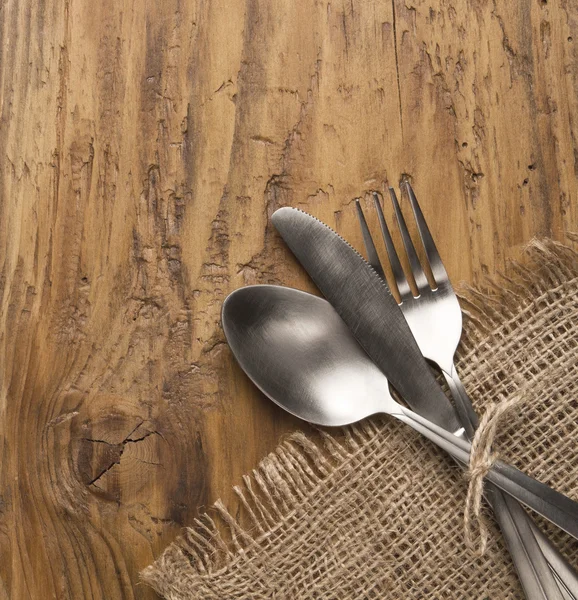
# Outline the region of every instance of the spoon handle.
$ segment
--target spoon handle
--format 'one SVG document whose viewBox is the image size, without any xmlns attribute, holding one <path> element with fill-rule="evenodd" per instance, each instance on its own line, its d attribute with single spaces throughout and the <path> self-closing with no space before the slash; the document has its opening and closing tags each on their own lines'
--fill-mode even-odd
<svg viewBox="0 0 578 600">
<path fill-rule="evenodd" d="M 498 459 L 485 477 L 499 488 L 547 519 L 578 540 L 578 503 L 557 491 L 525 474 L 516 468 Z M 471 444 L 427 420 L 406 408 L 400 406 L 399 411 L 392 415 L 422 434 L 447 452 L 458 461 L 467 465 L 469 463 Z"/>
</svg>

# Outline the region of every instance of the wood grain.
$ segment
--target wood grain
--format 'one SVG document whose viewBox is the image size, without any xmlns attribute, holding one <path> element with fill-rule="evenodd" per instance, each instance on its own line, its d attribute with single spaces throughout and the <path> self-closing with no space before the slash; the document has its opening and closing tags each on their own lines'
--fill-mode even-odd
<svg viewBox="0 0 578 600">
<path fill-rule="evenodd" d="M 361 248 L 352 198 L 410 176 L 453 282 L 477 282 L 500 269 L 536 234 L 562 239 L 566 230 L 578 230 L 578 12 L 575 0 L 533 0 L 507 4 L 482 0 L 368 0 L 344 2 L 288 0 L 167 0 L 155 3 L 142 0 L 4 0 L 0 9 L 0 199 L 0 376 L 0 598 L 154 598 L 152 591 L 138 583 L 138 575 L 203 507 L 219 497 L 234 504 L 231 486 L 298 423 L 264 400 L 234 365 L 219 326 L 220 305 L 228 292 L 247 283 L 270 282 L 314 289 L 270 226 L 270 213 L 284 204 L 306 208 Z"/>
</svg>

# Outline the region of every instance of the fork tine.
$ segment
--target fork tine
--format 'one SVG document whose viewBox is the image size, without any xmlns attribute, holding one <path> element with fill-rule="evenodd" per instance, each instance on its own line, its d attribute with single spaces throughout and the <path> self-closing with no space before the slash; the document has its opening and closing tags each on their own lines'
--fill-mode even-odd
<svg viewBox="0 0 578 600">
<path fill-rule="evenodd" d="M 358 218 L 362 233 L 364 243 L 368 257 L 368 261 L 383 281 L 386 281 L 385 275 L 373 240 L 366 221 L 359 199 L 355 199 L 355 203 L 356 205 Z"/>
<path fill-rule="evenodd" d="M 400 262 L 384 216 L 378 194 L 374 192 L 373 197 L 374 203 L 378 214 L 382 235 L 386 248 L 389 260 L 401 300 L 411 294 L 411 289 L 407 280 Z"/>
<path fill-rule="evenodd" d="M 448 280 L 448 276 L 436 247 L 435 243 L 426 222 L 416 197 L 409 182 L 406 180 L 405 184 L 416 222 L 431 270 L 437 287 L 444 281 Z"/>
<path fill-rule="evenodd" d="M 394 190 L 390 186 L 389 190 L 403 242 L 417 288 L 420 294 L 424 291 L 430 289 L 429 283 L 420 263 L 413 243 L 408 230 Z"/>
</svg>

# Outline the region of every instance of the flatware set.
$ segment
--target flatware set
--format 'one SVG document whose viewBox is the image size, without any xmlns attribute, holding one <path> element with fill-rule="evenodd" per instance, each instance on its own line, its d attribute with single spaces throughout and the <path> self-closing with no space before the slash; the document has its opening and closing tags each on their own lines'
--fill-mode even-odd
<svg viewBox="0 0 578 600">
<path fill-rule="evenodd" d="M 266 396 L 294 415 L 322 426 L 343 426 L 379 413 L 389 414 L 425 436 L 466 467 L 469 462 L 470 443 L 479 421 L 454 365 L 454 355 L 461 335 L 462 321 L 459 304 L 411 186 L 404 184 L 421 237 L 432 284 L 419 260 L 393 188 L 389 190 L 411 271 L 404 273 L 376 192 L 373 197 L 393 277 L 392 293 L 360 203 L 356 205 L 369 262 L 328 226 L 298 209 L 286 207 L 274 212 L 272 222 L 326 299 L 281 286 L 251 286 L 234 291 L 223 303 L 222 322 L 226 338 L 241 367 Z M 527 599 L 578 600 L 578 576 L 545 535 L 536 526 L 519 502 L 539 513 L 578 540 L 578 503 L 502 461 L 495 461 L 486 476 L 485 497 L 493 508 Z M 426 359 L 438 367 L 448 383 L 454 403 L 450 402 Z M 397 402 L 391 394 L 390 384 L 409 408 Z"/>
</svg>

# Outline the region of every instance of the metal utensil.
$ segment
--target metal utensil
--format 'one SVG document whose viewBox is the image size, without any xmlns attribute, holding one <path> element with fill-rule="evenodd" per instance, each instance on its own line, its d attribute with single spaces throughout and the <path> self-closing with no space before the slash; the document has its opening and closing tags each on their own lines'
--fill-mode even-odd
<svg viewBox="0 0 578 600">
<path fill-rule="evenodd" d="M 347 325 L 354 336 L 370 357 L 411 407 L 420 406 L 420 411 L 429 419 L 449 431 L 456 431 L 457 419 L 452 407 L 438 385 L 422 355 L 400 310 L 387 287 L 364 258 L 331 229 L 313 217 L 297 209 L 285 207 L 274 212 L 272 220 L 291 249 Z M 521 501 L 538 512 L 575 537 L 578 535 L 578 504 L 547 486 L 527 477 L 520 485 L 527 488 L 528 497 Z M 450 404 L 451 411 L 432 409 L 432 395 L 439 397 L 440 408 L 444 402 Z"/>
<path fill-rule="evenodd" d="M 409 182 L 404 182 L 426 256 L 426 262 L 434 278 L 435 288 L 431 287 L 425 274 L 410 235 L 394 190 L 390 187 L 389 192 L 418 295 L 414 295 L 400 261 L 386 222 L 377 192 L 373 197 L 398 296 L 400 308 L 424 357 L 436 364 L 444 374 L 454 398 L 457 411 L 468 438 L 472 438 L 478 423 L 477 415 L 455 369 L 454 360 L 462 329 L 462 313 L 456 296 L 416 197 Z M 549 598 L 562 597 L 574 599 L 578 593 L 578 575 L 517 502 L 491 486 L 486 491 L 486 497 L 492 506 L 507 543 L 527 598 L 542 597 Z M 381 262 L 359 201 L 356 201 L 358 216 L 369 262 L 387 285 Z M 559 587 L 553 577 L 558 579 Z"/>
</svg>

